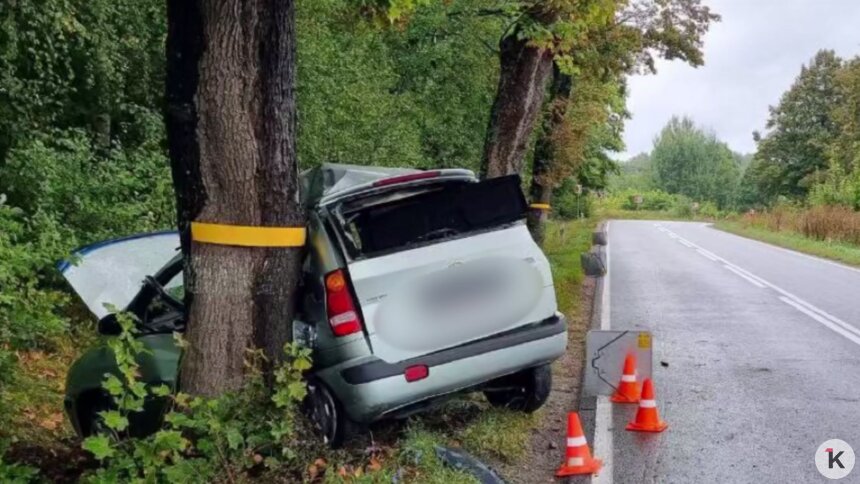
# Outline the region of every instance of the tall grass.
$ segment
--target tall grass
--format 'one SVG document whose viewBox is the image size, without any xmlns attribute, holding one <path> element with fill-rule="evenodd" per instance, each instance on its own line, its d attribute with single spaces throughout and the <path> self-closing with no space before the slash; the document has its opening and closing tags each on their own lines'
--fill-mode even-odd
<svg viewBox="0 0 860 484">
<path fill-rule="evenodd" d="M 749 227 L 763 229 L 778 232 L 793 232 L 815 240 L 830 242 L 841 242 L 860 245 L 860 213 L 841 206 L 820 206 L 809 208 L 799 208 L 788 206 L 777 206 L 768 211 L 751 213 L 741 216 L 738 221 L 745 228 Z"/>
</svg>

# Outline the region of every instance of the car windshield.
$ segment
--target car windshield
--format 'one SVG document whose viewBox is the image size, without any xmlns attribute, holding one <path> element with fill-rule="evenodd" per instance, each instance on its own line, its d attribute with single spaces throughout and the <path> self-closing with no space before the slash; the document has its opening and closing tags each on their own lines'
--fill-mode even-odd
<svg viewBox="0 0 860 484">
<path fill-rule="evenodd" d="M 369 256 L 409 248 L 417 244 L 426 243 L 508 224 L 524 218 L 526 210 L 518 176 L 509 176 L 478 182 L 451 182 L 430 187 L 417 192 L 400 191 L 370 198 L 364 198 L 345 204 L 340 208 L 342 233 L 353 255 Z"/>
</svg>

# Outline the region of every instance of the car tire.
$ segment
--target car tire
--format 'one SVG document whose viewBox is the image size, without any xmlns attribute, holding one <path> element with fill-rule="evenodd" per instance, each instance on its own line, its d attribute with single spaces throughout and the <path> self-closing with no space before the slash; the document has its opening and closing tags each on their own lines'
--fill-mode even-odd
<svg viewBox="0 0 860 484">
<path fill-rule="evenodd" d="M 309 379 L 308 384 L 308 393 L 303 404 L 304 410 L 310 422 L 325 443 L 332 448 L 339 448 L 355 433 L 356 425 L 346 414 L 342 405 L 331 391 L 319 379 Z"/>
<path fill-rule="evenodd" d="M 112 435 L 111 429 L 105 425 L 103 419 L 99 413 L 103 411 L 111 410 L 115 408 L 111 402 L 110 396 L 103 392 L 99 391 L 93 391 L 83 395 L 78 401 L 78 407 L 80 410 L 79 422 L 82 429 L 82 433 L 84 437 L 96 435 Z"/>
<path fill-rule="evenodd" d="M 551 391 L 552 381 L 552 373 L 550 364 L 545 364 L 502 377 L 490 383 L 484 393 L 490 404 L 496 407 L 502 407 L 521 412 L 531 413 L 542 407 L 547 400 Z"/>
</svg>

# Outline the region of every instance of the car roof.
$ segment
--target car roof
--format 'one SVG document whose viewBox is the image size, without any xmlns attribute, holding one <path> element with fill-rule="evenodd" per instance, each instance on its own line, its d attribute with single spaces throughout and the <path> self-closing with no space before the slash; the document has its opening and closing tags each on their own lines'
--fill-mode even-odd
<svg viewBox="0 0 860 484">
<path fill-rule="evenodd" d="M 410 168 L 403 168 L 326 163 L 305 171 L 301 175 L 302 189 L 302 200 L 305 206 L 321 205 L 339 198 L 348 193 L 355 193 L 372 187 L 374 182 L 388 178 L 405 175 L 420 173 L 425 170 Z M 437 170 L 442 177 L 453 177 L 474 179 L 474 173 L 469 170 L 459 169 L 441 169 Z"/>
</svg>

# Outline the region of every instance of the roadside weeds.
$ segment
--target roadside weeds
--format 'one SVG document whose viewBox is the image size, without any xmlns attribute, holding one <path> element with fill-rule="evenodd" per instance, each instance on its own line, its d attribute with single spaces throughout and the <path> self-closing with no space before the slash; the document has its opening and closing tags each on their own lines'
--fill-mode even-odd
<svg viewBox="0 0 860 484">
<path fill-rule="evenodd" d="M 723 220 L 715 223 L 713 227 L 727 232 L 792 250 L 860 267 L 860 246 L 842 242 L 834 242 L 823 240 L 816 240 L 794 232 L 782 231 L 774 231 L 767 229 L 749 226 L 737 221 Z"/>
</svg>

